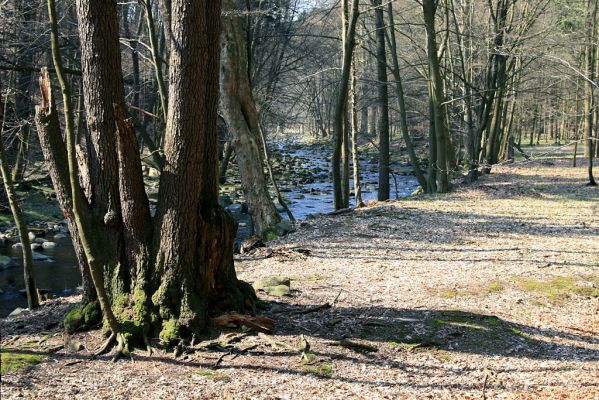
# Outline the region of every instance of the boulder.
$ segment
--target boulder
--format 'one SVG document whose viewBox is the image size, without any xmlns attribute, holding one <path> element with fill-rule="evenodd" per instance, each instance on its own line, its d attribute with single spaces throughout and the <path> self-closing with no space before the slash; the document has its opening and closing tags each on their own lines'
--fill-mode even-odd
<svg viewBox="0 0 599 400">
<path fill-rule="evenodd" d="M 56 247 L 56 243 L 55 242 L 45 241 L 46 242 L 42 243 L 42 248 L 45 249 L 52 249 Z"/>
</svg>

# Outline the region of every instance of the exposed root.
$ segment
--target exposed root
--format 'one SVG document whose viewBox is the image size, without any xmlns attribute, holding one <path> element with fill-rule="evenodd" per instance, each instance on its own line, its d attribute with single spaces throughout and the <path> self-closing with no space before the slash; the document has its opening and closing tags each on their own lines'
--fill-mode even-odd
<svg viewBox="0 0 599 400">
<path fill-rule="evenodd" d="M 110 336 L 103 344 L 94 354 L 92 358 L 94 358 L 100 355 L 107 353 L 115 340 L 117 338 L 117 334 L 112 332 Z"/>
<path fill-rule="evenodd" d="M 123 356 L 125 356 L 129 355 L 128 344 L 126 339 L 123 334 L 118 333 L 120 334 L 117 334 L 117 342 L 116 353 L 111 361 L 115 362 Z"/>
<path fill-rule="evenodd" d="M 144 335 L 143 337 L 144 343 L 146 347 L 147 353 L 148 351 L 148 356 L 151 356 L 153 353 L 153 349 L 151 346 L 149 339 L 147 335 Z"/>
</svg>

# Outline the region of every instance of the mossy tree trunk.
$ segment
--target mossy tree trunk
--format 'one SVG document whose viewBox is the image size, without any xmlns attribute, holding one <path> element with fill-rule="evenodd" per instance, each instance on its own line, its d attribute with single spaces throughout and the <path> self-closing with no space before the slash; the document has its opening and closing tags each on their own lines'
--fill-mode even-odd
<svg viewBox="0 0 599 400">
<path fill-rule="evenodd" d="M 132 120 L 126 114 L 121 68 L 116 6 L 113 1 L 77 0 L 77 7 L 82 53 L 82 74 L 88 132 L 85 142 L 87 155 L 77 163 L 67 83 L 59 79 L 63 93 L 67 134 L 67 149 L 74 217 L 81 240 L 102 311 L 114 336 L 141 340 L 153 330 L 168 344 L 183 335 L 196 333 L 207 325 L 209 314 L 228 309 L 242 310 L 253 305 L 255 294 L 249 285 L 237 280 L 233 264 L 233 245 L 236 223 L 218 204 L 217 112 L 219 87 L 220 2 L 181 0 L 171 2 L 169 105 L 164 147 L 164 167 L 161 175 L 159 199 L 155 218 L 151 218 L 142 175 L 139 149 Z M 57 74 L 60 69 L 60 54 L 55 50 L 54 58 Z"/>
</svg>

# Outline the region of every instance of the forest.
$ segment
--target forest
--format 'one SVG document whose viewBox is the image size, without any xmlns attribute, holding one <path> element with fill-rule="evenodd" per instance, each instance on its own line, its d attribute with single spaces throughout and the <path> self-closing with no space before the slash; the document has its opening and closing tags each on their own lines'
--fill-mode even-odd
<svg viewBox="0 0 599 400">
<path fill-rule="evenodd" d="M 599 399 L 599 194 L 596 177 L 599 154 L 599 1 L 589 0 L 0 0 L 0 398 L 55 399 L 424 399 Z"/>
</svg>

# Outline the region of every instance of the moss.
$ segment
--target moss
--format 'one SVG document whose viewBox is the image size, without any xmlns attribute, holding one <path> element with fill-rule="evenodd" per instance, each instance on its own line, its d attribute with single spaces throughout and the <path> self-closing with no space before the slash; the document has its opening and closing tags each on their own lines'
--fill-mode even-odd
<svg viewBox="0 0 599 400">
<path fill-rule="evenodd" d="M 262 240 L 266 242 L 271 241 L 277 238 L 277 234 L 275 228 L 273 227 L 269 227 L 262 231 Z"/>
<path fill-rule="evenodd" d="M 94 301 L 86 304 L 79 305 L 69 311 L 64 318 L 64 326 L 65 330 L 69 335 L 81 329 L 90 328 L 101 321 L 102 316 L 98 301 Z"/>
<path fill-rule="evenodd" d="M 501 282 L 497 281 L 493 281 L 487 286 L 486 290 L 487 294 L 496 293 L 503 291 L 505 288 Z"/>
<path fill-rule="evenodd" d="M 330 378 L 333 374 L 334 371 L 332 366 L 328 364 L 323 364 L 317 367 L 307 366 L 303 367 L 305 371 L 316 376 L 320 378 Z"/>
<path fill-rule="evenodd" d="M 204 377 L 209 377 L 216 382 L 221 382 L 228 383 L 232 381 L 232 380 L 231 376 L 225 373 L 221 372 L 214 371 L 209 369 L 201 369 L 196 372 L 197 375 Z"/>
<path fill-rule="evenodd" d="M 595 297 L 599 296 L 599 288 L 594 287 L 591 285 L 588 286 L 576 285 L 584 280 L 580 279 L 576 279 L 572 277 L 560 276 L 562 277 L 555 277 L 549 280 L 543 281 L 527 278 L 516 277 L 515 279 L 518 283 L 519 289 L 529 292 L 535 292 L 552 300 L 564 300 L 568 299 L 574 295 L 578 295 L 586 297 Z"/>
<path fill-rule="evenodd" d="M 5 352 L 10 349 L 4 348 L 0 348 L 0 374 L 4 375 L 5 373 L 18 372 L 27 367 L 37 365 L 48 356 L 44 354 L 34 354 L 21 352 L 10 350 L 12 352 Z"/>
<path fill-rule="evenodd" d="M 170 319 L 166 321 L 163 321 L 162 325 L 162 329 L 159 335 L 160 340 L 162 341 L 165 346 L 170 346 L 174 344 L 178 340 L 179 336 L 179 329 L 180 327 L 176 319 Z"/>
</svg>

